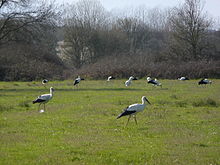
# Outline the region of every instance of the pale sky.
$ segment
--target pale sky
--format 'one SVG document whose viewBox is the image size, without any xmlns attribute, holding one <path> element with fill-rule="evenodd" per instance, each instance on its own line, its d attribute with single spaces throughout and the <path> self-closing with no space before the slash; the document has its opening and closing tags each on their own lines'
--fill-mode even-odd
<svg viewBox="0 0 220 165">
<path fill-rule="evenodd" d="M 148 8 L 160 7 L 163 8 L 177 6 L 179 4 L 184 2 L 184 0 L 100 0 L 105 9 L 109 10 L 109 11 L 116 8 L 119 9 L 123 9 L 129 7 L 134 7 L 144 5 Z M 205 1 L 205 4 L 204 11 L 208 11 L 209 14 L 214 17 L 220 17 L 220 0 L 202 0 L 200 1 Z M 70 3 L 78 1 L 79 0 L 56 0 L 57 2 L 62 3 Z"/>
</svg>

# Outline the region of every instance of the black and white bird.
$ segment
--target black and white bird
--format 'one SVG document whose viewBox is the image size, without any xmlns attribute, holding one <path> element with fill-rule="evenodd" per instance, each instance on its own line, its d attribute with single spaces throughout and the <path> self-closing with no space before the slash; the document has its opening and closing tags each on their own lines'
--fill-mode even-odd
<svg viewBox="0 0 220 165">
<path fill-rule="evenodd" d="M 44 112 L 45 108 L 45 104 L 50 100 L 52 99 L 53 95 L 53 91 L 54 91 L 53 87 L 50 87 L 50 93 L 49 94 L 45 94 L 38 96 L 38 98 L 32 102 L 34 103 L 32 104 L 39 103 L 38 111 L 40 109 L 40 105 L 43 104 L 44 104 L 44 110 L 39 111 L 42 112 L 40 113 Z"/>
<path fill-rule="evenodd" d="M 75 79 L 74 84 L 74 86 L 80 83 L 81 80 L 84 80 L 84 78 L 80 78 L 80 76 L 79 76 Z"/>
<path fill-rule="evenodd" d="M 134 78 L 132 75 L 125 83 L 125 85 L 126 87 L 131 85 L 132 81 Z"/>
<path fill-rule="evenodd" d="M 133 114 L 133 116 L 137 125 L 136 113 L 137 114 L 138 112 L 142 112 L 146 106 L 146 102 L 149 102 L 147 103 L 151 104 L 146 97 L 147 96 L 142 96 L 142 104 L 138 104 L 138 103 L 130 105 L 126 108 L 124 110 L 117 118 L 118 119 L 124 116 L 128 116 L 129 114 L 128 120 L 126 126 L 127 126 L 130 119 Z"/>
<path fill-rule="evenodd" d="M 46 83 L 47 85 L 48 81 L 47 79 L 43 79 L 42 81 L 42 85 L 46 88 Z"/>
<path fill-rule="evenodd" d="M 203 79 L 199 81 L 198 84 L 199 85 L 203 85 L 206 84 L 204 85 L 209 84 L 211 85 L 212 83 L 212 81 L 207 79 Z"/>
<path fill-rule="evenodd" d="M 115 77 L 111 76 L 109 76 L 107 80 L 108 82 L 113 79 L 115 79 Z"/>
<path fill-rule="evenodd" d="M 148 83 L 154 85 L 154 86 L 158 86 L 162 87 L 162 85 L 156 78 L 154 79 L 149 78 L 151 77 L 147 77 L 147 79 Z"/>
<path fill-rule="evenodd" d="M 178 80 L 185 81 L 185 80 L 189 80 L 189 78 L 187 77 L 179 77 Z"/>
</svg>

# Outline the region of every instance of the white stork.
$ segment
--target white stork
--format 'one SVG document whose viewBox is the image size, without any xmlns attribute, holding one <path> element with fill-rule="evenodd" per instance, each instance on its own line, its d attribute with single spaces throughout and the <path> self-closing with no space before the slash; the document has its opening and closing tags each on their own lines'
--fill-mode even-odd
<svg viewBox="0 0 220 165">
<path fill-rule="evenodd" d="M 142 104 L 138 104 L 138 103 L 130 105 L 128 107 L 123 110 L 125 111 L 121 113 L 117 118 L 118 119 L 122 117 L 122 116 L 126 116 L 129 115 L 128 120 L 126 126 L 127 126 L 130 119 L 133 114 L 133 116 L 137 125 L 136 115 L 137 113 L 143 111 L 146 106 L 146 102 L 149 102 L 147 103 L 151 104 L 145 96 L 142 96 Z"/>
<path fill-rule="evenodd" d="M 187 77 L 179 77 L 178 80 L 185 81 L 185 80 L 189 80 L 189 78 Z"/>
<path fill-rule="evenodd" d="M 52 99 L 53 95 L 53 91 L 54 91 L 53 87 L 50 87 L 50 93 L 49 94 L 45 94 L 38 96 L 38 98 L 32 102 L 34 103 L 32 104 L 39 103 L 38 111 L 40 109 L 40 105 L 43 104 L 44 104 L 44 110 L 42 111 L 41 109 L 40 113 L 44 112 L 45 108 L 45 104 L 50 100 Z"/>
<path fill-rule="evenodd" d="M 107 80 L 108 82 L 113 79 L 115 79 L 115 77 L 111 76 L 109 76 Z"/>
<path fill-rule="evenodd" d="M 85 80 L 82 78 L 81 79 L 79 75 L 78 78 L 76 78 L 74 82 L 74 86 L 80 83 L 81 80 Z"/>
<path fill-rule="evenodd" d="M 46 88 L 46 83 L 47 85 L 48 81 L 47 79 L 43 79 L 42 81 L 42 85 Z"/>
<path fill-rule="evenodd" d="M 198 84 L 199 85 L 201 85 L 206 84 L 204 85 L 209 84 L 211 85 L 212 83 L 212 81 L 207 79 L 203 79 L 199 81 Z"/>
<path fill-rule="evenodd" d="M 125 85 L 126 87 L 131 85 L 132 81 L 134 78 L 132 75 L 125 83 Z"/>
<path fill-rule="evenodd" d="M 156 78 L 154 79 L 149 78 L 151 77 L 147 77 L 147 79 L 148 83 L 154 85 L 154 86 L 158 86 L 162 87 L 162 85 Z"/>
</svg>

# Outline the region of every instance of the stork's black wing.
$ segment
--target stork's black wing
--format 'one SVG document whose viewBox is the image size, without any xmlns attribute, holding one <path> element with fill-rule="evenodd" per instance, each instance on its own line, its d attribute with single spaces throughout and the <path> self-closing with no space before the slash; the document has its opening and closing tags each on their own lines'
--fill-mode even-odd
<svg viewBox="0 0 220 165">
<path fill-rule="evenodd" d="M 123 116 L 131 115 L 132 114 L 136 112 L 137 111 L 129 111 L 127 110 L 128 106 L 125 110 L 124 108 L 124 112 L 123 112 L 119 115 L 118 115 L 117 119 L 121 118 Z"/>
</svg>

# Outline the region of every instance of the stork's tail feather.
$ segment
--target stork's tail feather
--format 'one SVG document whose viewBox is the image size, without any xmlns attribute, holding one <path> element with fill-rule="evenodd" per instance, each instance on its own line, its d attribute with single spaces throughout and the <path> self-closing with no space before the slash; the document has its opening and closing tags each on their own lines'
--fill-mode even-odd
<svg viewBox="0 0 220 165">
<path fill-rule="evenodd" d="M 124 116 L 131 115 L 135 113 L 137 111 L 127 111 L 125 108 L 124 112 L 123 112 L 116 118 L 118 119 Z"/>
<path fill-rule="evenodd" d="M 46 101 L 47 100 L 39 99 L 39 98 L 35 100 L 34 99 L 33 104 L 37 103 L 41 103 Z"/>
</svg>

